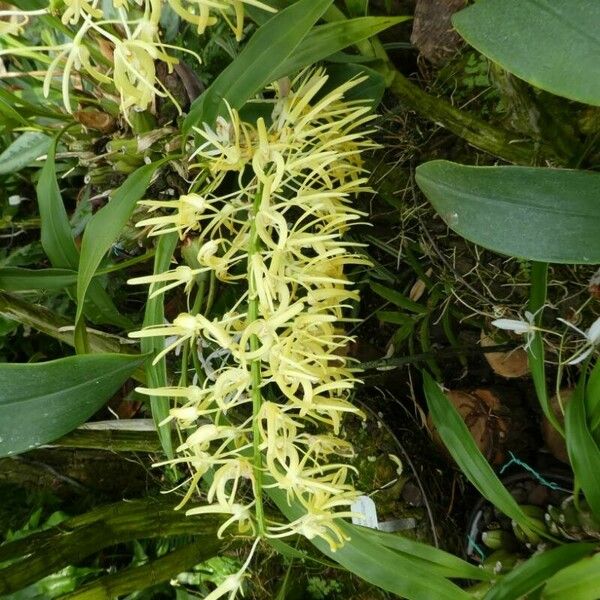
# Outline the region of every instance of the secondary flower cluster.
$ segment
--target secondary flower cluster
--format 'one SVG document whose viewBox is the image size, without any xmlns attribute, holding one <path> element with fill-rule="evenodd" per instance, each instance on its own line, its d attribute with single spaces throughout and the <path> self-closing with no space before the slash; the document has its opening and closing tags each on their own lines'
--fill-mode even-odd
<svg viewBox="0 0 600 600">
<path fill-rule="evenodd" d="M 212 128 L 206 125 L 197 132 L 200 142 L 193 156 L 199 167 L 212 176 L 202 193 L 190 193 L 175 201 L 142 201 L 151 214 L 137 224 L 153 235 L 177 231 L 182 239 L 193 237 L 199 245 L 196 268 L 181 266 L 164 273 L 130 281 L 134 284 L 152 284 L 152 295 L 180 286 L 190 295 L 197 277 L 210 269 L 221 282 L 233 282 L 240 295 L 237 303 L 217 320 L 191 312 L 180 314 L 170 323 L 131 333 L 134 338 L 160 336 L 168 340 L 159 357 L 183 347 L 199 356 L 206 379 L 197 385 L 139 390 L 143 393 L 177 399 L 170 418 L 176 422 L 182 440 L 175 461 L 188 464 L 192 472 L 186 501 L 203 485 L 209 505 L 190 509 L 189 514 L 222 513 L 228 516 L 221 530 L 236 523 L 240 531 L 261 537 L 282 537 L 299 533 L 309 538 L 322 537 L 334 551 L 346 540 L 337 519 L 348 515 L 356 496 L 347 459 L 353 455 L 352 445 L 339 437 L 343 414 L 360 412 L 348 399 L 357 380 L 344 351 L 351 340 L 340 328 L 349 301 L 358 299 L 344 272 L 345 266 L 369 264 L 342 235 L 363 214 L 351 206 L 352 197 L 367 187 L 360 153 L 373 146 L 361 130 L 371 117 L 364 103 L 344 100 L 344 94 L 361 80 L 354 80 L 328 92 L 325 71 L 315 70 L 273 85 L 266 96 L 271 98 L 270 116 L 249 125 L 233 109 Z M 263 489 L 275 488 L 304 508 L 304 514 L 290 523 L 277 523 L 266 518 L 262 508 Z M 235 192 L 221 192 L 234 181 Z"/>
<path fill-rule="evenodd" d="M 239 40 L 243 36 L 244 4 L 272 11 L 271 7 L 258 0 L 113 0 L 104 3 L 98 0 L 60 0 L 47 9 L 32 11 L 0 11 L 0 16 L 8 21 L 0 21 L 0 33 L 6 46 L 0 53 L 31 57 L 48 64 L 44 81 L 44 94 L 48 96 L 56 71 L 60 72 L 63 103 L 68 112 L 72 111 L 70 94 L 71 80 L 78 74 L 87 76 L 97 84 L 114 86 L 120 99 L 121 110 L 126 116 L 129 110 L 146 110 L 157 96 L 170 98 L 177 106 L 176 100 L 157 76 L 156 62 L 164 62 L 170 73 L 179 60 L 168 52 L 174 50 L 190 53 L 200 62 L 200 57 L 188 49 L 164 43 L 161 38 L 160 21 L 166 10 L 174 12 L 178 17 L 194 26 L 200 35 L 222 17 L 231 27 Z M 60 17 L 69 41 L 61 44 L 30 47 L 18 39 L 30 17 L 54 13 Z"/>
</svg>

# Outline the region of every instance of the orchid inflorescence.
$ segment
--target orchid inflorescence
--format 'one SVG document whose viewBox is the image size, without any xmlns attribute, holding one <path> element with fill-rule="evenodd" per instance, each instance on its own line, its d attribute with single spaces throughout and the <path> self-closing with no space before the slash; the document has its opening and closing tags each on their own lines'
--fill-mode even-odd
<svg viewBox="0 0 600 600">
<path fill-rule="evenodd" d="M 205 379 L 188 386 L 138 389 L 145 394 L 177 400 L 168 417 L 176 424 L 181 440 L 174 463 L 186 463 L 192 472 L 183 505 L 202 488 L 208 504 L 188 509 L 189 514 L 219 513 L 227 516 L 219 533 L 236 524 L 238 532 L 262 538 L 280 538 L 296 534 L 325 540 L 333 552 L 347 540 L 338 519 L 352 515 L 351 506 L 358 496 L 351 481 L 353 446 L 341 437 L 342 418 L 347 414 L 361 414 L 349 399 L 358 378 L 345 352 L 352 339 L 341 330 L 349 303 L 358 299 L 344 271 L 350 265 L 368 265 L 355 244 L 344 240 L 343 233 L 364 215 L 350 204 L 354 195 L 368 189 L 360 153 L 374 146 L 361 130 L 372 119 L 367 104 L 344 100 L 344 95 L 362 80 L 355 79 L 327 92 L 325 70 L 315 69 L 273 84 L 265 96 L 271 104 L 269 116 L 248 124 L 230 107 L 214 128 L 206 125 L 196 130 L 197 143 L 192 155 L 194 166 L 211 175 L 193 192 L 174 200 L 143 200 L 148 215 L 137 223 L 152 237 L 176 231 L 183 242 L 193 239 L 197 249 L 196 264 L 130 280 L 131 284 L 151 284 L 151 297 L 177 287 L 190 297 L 196 282 L 210 271 L 217 280 L 234 285 L 239 292 L 237 303 L 215 320 L 191 309 L 167 324 L 149 327 L 130 334 L 134 338 L 163 337 L 167 342 L 154 361 L 181 349 L 198 354 Z M 263 507 L 263 489 L 277 488 L 285 499 L 303 507 L 303 514 L 289 524 L 267 519 Z"/>
<path fill-rule="evenodd" d="M 156 62 L 164 63 L 170 73 L 178 62 L 172 51 L 192 54 L 199 63 L 201 58 L 194 52 L 183 47 L 168 44 L 163 41 L 160 25 L 162 15 L 168 10 L 195 27 L 199 35 L 222 18 L 231 26 L 238 40 L 243 37 L 244 5 L 249 5 L 269 11 L 274 9 L 259 0 L 112 0 L 106 3 L 95 0 L 58 0 L 45 9 L 30 11 L 0 11 L 0 36 L 5 46 L 0 52 L 0 56 L 4 54 L 37 58 L 48 65 L 45 71 L 43 90 L 47 97 L 56 72 L 60 72 L 62 97 L 66 111 L 72 112 L 70 89 L 74 75 L 87 75 L 94 83 L 114 88 L 120 100 L 121 112 L 127 117 L 130 110 L 147 110 L 157 97 L 168 97 L 178 107 L 177 101 L 157 76 Z M 19 38 L 30 18 L 43 15 L 59 15 L 67 41 L 61 44 L 32 46 L 21 42 Z"/>
</svg>

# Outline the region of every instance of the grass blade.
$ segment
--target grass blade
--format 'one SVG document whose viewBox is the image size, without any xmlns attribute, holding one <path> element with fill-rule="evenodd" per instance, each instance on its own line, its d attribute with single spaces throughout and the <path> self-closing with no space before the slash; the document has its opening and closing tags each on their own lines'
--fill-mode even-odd
<svg viewBox="0 0 600 600">
<path fill-rule="evenodd" d="M 510 518 L 523 527 L 543 534 L 522 510 L 513 497 L 498 478 L 489 464 L 477 447 L 468 429 L 456 410 L 446 397 L 441 388 L 427 372 L 423 372 L 425 394 L 433 422 L 441 439 L 456 462 L 468 479 L 484 497 Z"/>
</svg>

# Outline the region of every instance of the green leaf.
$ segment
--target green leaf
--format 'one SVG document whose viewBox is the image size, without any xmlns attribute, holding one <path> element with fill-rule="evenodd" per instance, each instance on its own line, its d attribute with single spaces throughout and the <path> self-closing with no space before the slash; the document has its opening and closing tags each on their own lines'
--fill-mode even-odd
<svg viewBox="0 0 600 600">
<path fill-rule="evenodd" d="M 470 600 L 471 596 L 436 571 L 433 561 L 425 563 L 420 557 L 407 555 L 386 547 L 374 539 L 366 529 L 346 523 L 340 519 L 338 524 L 349 539 L 342 547 L 332 552 L 328 544 L 319 538 L 315 538 L 310 541 L 324 554 L 348 570 L 372 584 L 409 600 Z M 298 502 L 288 503 L 285 492 L 272 488 L 267 491 L 283 514 L 291 521 L 300 517 L 306 512 Z"/>
<path fill-rule="evenodd" d="M 598 57 L 600 50 L 600 3 L 595 0 L 571 0 L 559 2 L 555 0 L 480 0 L 454 16 L 453 23 L 460 34 L 475 48 L 510 72 L 536 86 L 558 95 L 589 104 L 600 105 L 600 71 Z"/>
<path fill-rule="evenodd" d="M 428 314 L 428 309 L 424 306 L 411 300 L 399 292 L 375 282 L 371 282 L 370 287 L 374 292 L 386 300 L 401 308 L 419 314 Z"/>
<path fill-rule="evenodd" d="M 157 428 L 162 447 L 168 458 L 173 458 L 173 449 L 170 425 L 166 424 L 160 425 L 169 415 L 169 399 L 164 397 L 150 396 L 150 403 L 152 415 Z M 177 232 L 159 236 L 154 261 L 153 274 L 163 273 L 168 270 L 174 252 L 178 242 Z M 143 326 L 147 327 L 164 323 L 164 294 L 160 294 L 147 300 L 144 317 Z M 146 364 L 146 379 L 150 388 L 164 387 L 168 385 L 166 362 L 164 357 L 154 366 L 150 360 Z M 141 338 L 141 352 L 153 356 L 163 349 L 165 341 L 160 338 Z"/>
<path fill-rule="evenodd" d="M 27 166 L 33 161 L 47 153 L 52 141 L 50 137 L 40 132 L 34 131 L 26 131 L 19 136 L 15 141 L 0 154 L 0 175 L 4 175 L 17 172 Z"/>
<path fill-rule="evenodd" d="M 278 68 L 271 77 L 273 81 L 298 71 L 307 66 L 322 60 L 335 53 L 362 40 L 367 39 L 390 27 L 409 19 L 411 17 L 361 17 L 354 19 L 346 20 L 317 26 L 309 32 L 295 50 Z"/>
<path fill-rule="evenodd" d="M 42 246 L 53 267 L 64 269 L 77 270 L 79 266 L 79 254 L 73 238 L 69 221 L 57 182 L 55 163 L 56 143 L 56 138 L 49 148 L 44 166 L 41 171 L 36 189 L 41 223 L 41 240 Z M 95 320 L 126 327 L 130 324 L 117 310 L 106 292 L 97 281 L 92 283 L 90 299 L 96 307 L 98 316 Z"/>
<path fill-rule="evenodd" d="M 600 185 L 600 173 L 561 169 L 518 167 L 471 167 L 437 159 L 419 166 L 416 171 L 416 181 L 436 210 L 451 229 L 467 239 L 488 249 L 511 256 L 544 262 L 583 264 L 600 263 L 600 239 L 597 228 L 600 217 L 600 203 L 597 198 Z"/>
<path fill-rule="evenodd" d="M 546 417 L 556 430 L 564 437 L 564 427 L 559 421 L 550 403 L 546 380 L 544 339 L 541 331 L 537 330 L 534 334 L 528 349 L 528 361 L 537 397 L 543 412 Z M 543 311 L 547 297 L 547 283 L 548 267 L 547 263 L 534 262 L 531 267 L 531 284 L 528 308 L 531 313 L 535 315 L 534 320 L 536 326 L 541 328 Z"/>
<path fill-rule="evenodd" d="M 366 537 L 371 539 L 374 545 L 381 545 L 401 553 L 415 561 L 420 560 L 423 566 L 443 577 L 479 580 L 492 580 L 495 574 L 469 563 L 454 555 L 428 544 L 422 543 L 400 535 L 393 535 L 372 529 L 362 528 L 361 531 Z"/>
<path fill-rule="evenodd" d="M 597 554 L 592 557 L 585 558 L 576 563 L 561 570 L 548 580 L 541 596 L 542 600 L 598 600 L 600 587 L 600 554 Z"/>
<path fill-rule="evenodd" d="M 591 433 L 587 422 L 585 400 L 584 396 L 585 384 L 584 377 L 581 377 L 565 410 L 565 427 L 567 451 L 577 481 L 581 487 L 590 506 L 596 517 L 600 518 L 600 449 Z"/>
<path fill-rule="evenodd" d="M 485 600 L 502 600 L 522 598 L 543 584 L 558 571 L 565 567 L 578 561 L 594 550 L 594 544 L 588 543 L 575 543 L 561 546 L 548 550 L 540 554 L 535 555 L 516 567 L 509 573 L 498 581 L 485 596 Z"/>
<path fill-rule="evenodd" d="M 477 489 L 481 495 L 493 504 L 506 515 L 525 528 L 539 532 L 539 529 L 522 510 L 513 497 L 498 478 L 489 464 L 476 445 L 467 427 L 454 407 L 446 397 L 441 388 L 427 372 L 423 372 L 424 384 L 424 390 L 432 420 L 440 437 L 455 461 L 469 480 Z"/>
<path fill-rule="evenodd" d="M 45 252 L 53 266 L 59 268 L 77 269 L 79 260 L 78 252 L 74 242 L 68 218 L 57 182 L 55 163 L 56 141 L 48 149 L 46 160 L 41 172 L 36 190 L 41 222 L 41 242 Z"/>
<path fill-rule="evenodd" d="M 211 85 L 192 105 L 182 127 L 183 133 L 189 133 L 192 127 L 205 123 L 212 124 L 224 107 L 223 100 L 227 101 L 234 109 L 239 109 L 269 83 L 274 80 L 273 75 L 284 61 L 291 55 L 313 26 L 331 4 L 333 0 L 300 0 L 277 13 L 256 31 L 240 54 L 215 80 Z"/>
<path fill-rule="evenodd" d="M 587 383 L 586 394 L 586 413 L 588 416 L 588 421 L 590 424 L 590 429 L 593 433 L 597 429 L 600 424 L 600 360 L 597 360 L 591 372 Z"/>
<path fill-rule="evenodd" d="M 83 312 L 84 302 L 88 288 L 99 265 L 127 222 L 135 206 L 147 189 L 155 172 L 165 161 L 162 160 L 142 167 L 133 172 L 121 186 L 115 191 L 107 205 L 94 214 L 87 225 L 82 240 L 77 283 L 77 300 L 76 327 L 80 322 Z"/>
<path fill-rule="evenodd" d="M 0 364 L 0 456 L 20 453 L 37 446 L 48 443 L 64 435 L 83 423 L 99 409 L 119 388 L 142 361 L 141 357 L 116 354 L 100 354 L 96 355 L 75 356 L 38 364 Z"/>
<path fill-rule="evenodd" d="M 363 78 L 365 79 L 344 94 L 344 99 L 348 101 L 359 100 L 364 103 L 367 102 L 375 109 L 381 101 L 385 92 L 386 84 L 384 76 L 375 70 L 366 66 L 357 64 L 332 64 L 327 67 L 329 79 L 327 83 L 326 90 L 332 89 L 354 78 Z"/>
<path fill-rule="evenodd" d="M 17 267 L 4 267 L 0 269 L 0 289 L 7 291 L 17 291 L 46 289 L 50 290 L 59 289 L 63 289 L 75 284 L 77 280 L 77 272 L 67 269 L 29 269 Z"/>
</svg>

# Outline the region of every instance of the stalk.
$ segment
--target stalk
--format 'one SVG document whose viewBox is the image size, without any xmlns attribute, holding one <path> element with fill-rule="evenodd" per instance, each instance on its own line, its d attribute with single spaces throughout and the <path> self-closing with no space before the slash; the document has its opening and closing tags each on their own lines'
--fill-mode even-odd
<svg viewBox="0 0 600 600">
<path fill-rule="evenodd" d="M 262 458 L 260 447 L 259 415 L 262 404 L 261 383 L 261 359 L 252 359 L 251 364 L 251 393 L 252 403 L 253 467 L 255 500 L 256 498 L 255 511 L 259 537 L 264 535 L 264 512 L 262 498 Z M 258 319 L 259 307 L 259 301 L 256 286 L 256 281 L 252 269 L 252 260 L 255 255 L 260 252 L 260 241 L 256 229 L 256 218 L 259 211 L 262 199 L 262 186 L 259 185 L 253 202 L 251 217 L 250 239 L 248 251 L 247 269 L 248 283 L 248 316 L 247 321 L 249 325 Z M 250 340 L 250 348 L 253 353 L 260 348 L 260 343 L 257 335 L 251 335 Z"/>
</svg>

